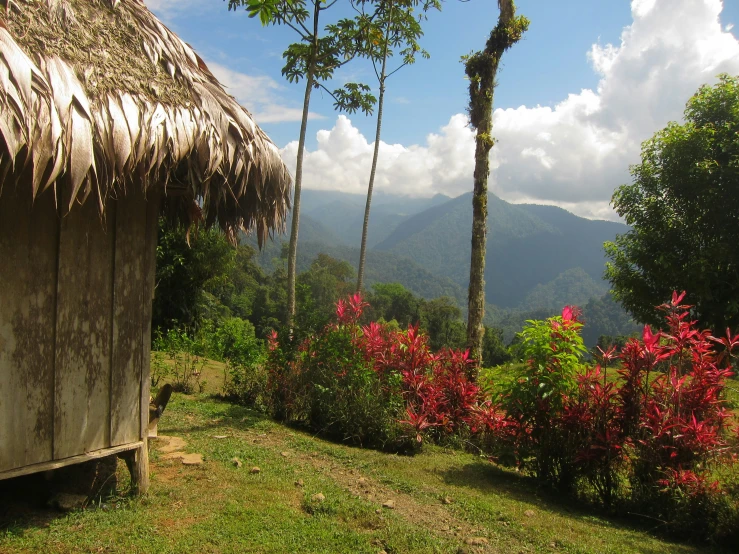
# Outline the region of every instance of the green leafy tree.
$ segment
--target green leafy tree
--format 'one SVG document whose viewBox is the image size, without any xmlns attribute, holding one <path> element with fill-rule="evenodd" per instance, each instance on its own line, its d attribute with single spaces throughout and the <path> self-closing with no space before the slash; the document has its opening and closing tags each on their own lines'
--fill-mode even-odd
<svg viewBox="0 0 739 554">
<path fill-rule="evenodd" d="M 165 331 L 175 327 L 196 327 L 204 311 L 208 309 L 208 291 L 224 286 L 227 282 L 235 261 L 236 252 L 221 232 L 215 229 L 205 230 L 190 234 L 190 244 L 188 244 L 187 231 L 183 226 L 169 227 L 163 218 L 159 221 L 159 233 L 157 249 L 156 280 L 155 297 L 153 305 L 153 329 L 159 328 Z"/>
<path fill-rule="evenodd" d="M 492 115 L 495 81 L 500 60 L 504 52 L 517 42 L 528 28 L 529 20 L 522 16 L 515 16 L 514 0 L 498 0 L 500 12 L 498 23 L 492 31 L 484 49 L 463 58 L 466 76 L 469 80 L 469 92 L 470 98 L 469 109 L 470 125 L 475 129 L 476 137 L 473 201 L 473 215 L 470 278 L 468 301 L 467 343 L 473 357 L 479 362 L 482 356 L 484 329 L 483 322 L 485 302 L 484 278 L 485 264 L 488 192 L 487 185 L 489 174 L 489 154 L 494 142 L 492 135 Z"/>
<path fill-rule="evenodd" d="M 354 276 L 354 270 L 348 262 L 336 259 L 326 254 L 320 253 L 312 263 L 309 270 L 300 274 L 298 278 L 298 284 L 308 287 L 306 301 L 310 300 L 311 308 L 321 319 L 322 325 L 335 313 L 335 303 L 341 298 L 346 297 L 351 288 L 351 281 Z"/>
<path fill-rule="evenodd" d="M 376 9 L 373 24 L 367 37 L 367 50 L 379 84 L 378 107 L 373 156 L 369 180 L 361 243 L 357 282 L 357 291 L 361 291 L 363 284 L 370 210 L 380 144 L 386 83 L 387 79 L 404 67 L 414 63 L 417 53 L 425 58 L 429 57 L 428 53 L 420 48 L 417 40 L 424 34 L 420 23 L 425 17 L 425 13 L 432 8 L 441 10 L 440 0 L 375 0 Z M 401 58 L 396 67 L 388 69 L 388 59 L 397 54 Z M 370 0 L 357 0 L 356 4 L 363 11 Z M 414 9 L 421 7 L 421 13 L 417 16 Z"/>
<path fill-rule="evenodd" d="M 371 305 L 367 308 L 366 315 L 369 320 L 383 319 L 387 321 L 395 320 L 401 329 L 407 329 L 409 325 L 418 323 L 420 319 L 421 300 L 399 283 L 375 283 L 367 297 L 367 301 Z"/>
<path fill-rule="evenodd" d="M 503 339 L 503 332 L 500 328 L 486 326 L 483 341 L 482 362 L 486 368 L 500 365 L 510 361 L 512 357 L 508 349 L 505 345 Z"/>
<path fill-rule="evenodd" d="M 465 326 L 461 318 L 462 314 L 454 300 L 448 297 L 442 297 L 423 302 L 421 309 L 421 327 L 429 334 L 429 344 L 434 352 L 444 348 L 459 348 L 464 346 L 466 334 Z"/>
<path fill-rule="evenodd" d="M 615 296 L 639 321 L 659 325 L 664 323 L 655 308 L 669 298 L 673 290 L 687 290 L 686 303 L 695 305 L 695 315 L 702 325 L 716 330 L 739 326 L 739 158 L 739 78 L 721 74 L 716 86 L 702 86 L 686 105 L 684 124 L 672 123 L 642 144 L 642 162 L 630 168 L 634 183 L 617 188 L 612 200 L 613 207 L 632 229 L 604 246 L 609 259 L 605 277 L 611 282 Z"/>
<path fill-rule="evenodd" d="M 370 114 L 376 98 L 370 94 L 368 86 L 360 83 L 349 83 L 332 92 L 323 84 L 332 78 L 335 71 L 363 52 L 364 38 L 371 23 L 371 19 L 361 14 L 354 18 L 346 18 L 324 27 L 321 35 L 322 14 L 336 4 L 338 0 L 229 0 L 229 10 L 235 10 L 244 5 L 250 17 L 258 17 L 263 25 L 286 25 L 298 35 L 299 41 L 290 45 L 283 55 L 285 62 L 282 73 L 289 82 L 296 83 L 305 78 L 305 92 L 296 164 L 291 232 L 290 236 L 287 273 L 287 327 L 292 325 L 296 311 L 296 278 L 297 250 L 303 158 L 311 93 L 316 88 L 322 88 L 334 98 L 336 108 L 351 113 L 360 110 Z"/>
</svg>

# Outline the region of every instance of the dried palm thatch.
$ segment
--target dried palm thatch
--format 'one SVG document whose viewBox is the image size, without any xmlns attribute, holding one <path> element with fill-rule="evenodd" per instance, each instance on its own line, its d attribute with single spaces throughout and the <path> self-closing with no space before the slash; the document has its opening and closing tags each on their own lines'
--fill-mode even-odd
<svg viewBox="0 0 739 554">
<path fill-rule="evenodd" d="M 202 216 L 208 225 L 218 222 L 226 232 L 256 228 L 260 245 L 272 230 L 283 227 L 289 204 L 291 178 L 275 146 L 253 120 L 250 114 L 228 95 L 195 52 L 151 14 L 139 0 L 0 0 L 6 9 L 0 13 L 0 195 L 4 186 L 31 186 L 33 197 L 53 187 L 60 211 L 65 212 L 93 195 L 103 215 L 107 199 L 123 193 L 129 186 L 162 187 L 186 224 Z"/>
</svg>

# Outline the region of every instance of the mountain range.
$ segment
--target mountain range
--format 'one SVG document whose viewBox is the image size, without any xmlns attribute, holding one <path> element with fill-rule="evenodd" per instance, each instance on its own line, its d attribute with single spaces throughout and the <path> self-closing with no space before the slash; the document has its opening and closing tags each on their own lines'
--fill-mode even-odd
<svg viewBox="0 0 739 554">
<path fill-rule="evenodd" d="M 491 193 L 488 198 L 488 234 L 486 261 L 486 301 L 489 305 L 487 321 L 494 324 L 512 318 L 518 320 L 527 314 L 554 313 L 567 304 L 584 306 L 592 299 L 602 299 L 610 287 L 603 279 L 605 260 L 603 244 L 629 229 L 622 223 L 583 219 L 559 207 L 540 205 L 508 203 Z M 438 195 L 428 198 L 409 198 L 380 193 L 373 197 L 370 220 L 366 269 L 366 282 L 368 286 L 376 282 L 398 282 L 414 293 L 428 299 L 444 295 L 454 298 L 461 308 L 465 308 L 469 275 L 472 202 L 470 193 L 454 198 Z M 298 270 L 305 270 L 318 253 L 322 252 L 357 266 L 365 204 L 365 196 L 332 191 L 303 190 L 301 197 L 301 223 L 299 231 Z M 259 261 L 267 269 L 272 269 L 289 234 L 276 236 L 259 255 Z"/>
</svg>

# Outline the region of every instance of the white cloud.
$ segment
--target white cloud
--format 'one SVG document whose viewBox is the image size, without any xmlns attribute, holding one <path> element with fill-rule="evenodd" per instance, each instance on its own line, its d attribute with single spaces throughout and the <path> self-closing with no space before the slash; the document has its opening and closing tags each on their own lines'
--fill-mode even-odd
<svg viewBox="0 0 739 554">
<path fill-rule="evenodd" d="M 615 187 L 629 181 L 628 165 L 639 160 L 640 143 L 672 120 L 680 120 L 687 100 L 703 83 L 713 83 L 720 72 L 739 74 L 739 41 L 722 26 L 719 17 L 722 7 L 720 0 L 632 0 L 632 24 L 624 28 L 618 45 L 594 45 L 587 54 L 594 71 L 601 77 L 596 91 L 586 89 L 570 95 L 553 107 L 523 107 L 495 110 L 494 135 L 497 141 L 491 157 L 491 190 L 509 201 L 557 204 L 585 217 L 616 218 L 608 203 Z M 471 190 L 474 146 L 473 136 L 465 116 L 457 113 L 437 134 L 429 134 L 424 145 L 381 144 L 376 188 L 408 195 L 429 196 L 440 192 L 455 195 Z M 333 129 L 319 131 L 317 150 L 305 153 L 304 182 L 306 187 L 365 192 L 373 146 L 344 116 L 339 116 Z M 282 150 L 285 161 L 294 166 L 297 143 L 290 143 Z"/>
<path fill-rule="evenodd" d="M 245 107 L 252 113 L 257 123 L 283 122 L 290 121 L 300 121 L 302 116 L 302 108 L 286 106 L 279 96 L 279 92 L 283 87 L 274 80 L 267 76 L 253 76 L 238 72 L 218 63 L 206 61 L 208 67 L 214 75 L 224 86 L 227 92 L 232 95 Z M 309 112 L 309 119 L 321 119 L 324 117 L 314 112 Z"/>
<path fill-rule="evenodd" d="M 377 189 L 404 195 L 419 196 L 429 196 L 439 192 L 456 195 L 465 190 L 474 166 L 472 154 L 473 135 L 467 124 L 466 117 L 460 114 L 452 117 L 448 125 L 441 129 L 441 133 L 428 135 L 425 146 L 414 145 L 409 147 L 381 142 L 375 185 Z M 346 116 L 339 115 L 333 128 L 317 132 L 317 149 L 306 153 L 303 169 L 304 182 L 307 188 L 334 190 L 338 188 L 347 192 L 362 193 L 366 191 L 374 145 L 365 138 Z M 294 172 L 298 143 L 294 140 L 281 151 L 284 160 Z"/>
</svg>

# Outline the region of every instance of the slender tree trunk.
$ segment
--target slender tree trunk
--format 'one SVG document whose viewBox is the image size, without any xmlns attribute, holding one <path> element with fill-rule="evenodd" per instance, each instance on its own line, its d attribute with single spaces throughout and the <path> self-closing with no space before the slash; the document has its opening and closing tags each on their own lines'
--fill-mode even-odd
<svg viewBox="0 0 739 554">
<path fill-rule="evenodd" d="M 380 145 L 385 85 L 387 52 L 387 40 L 383 59 L 380 82 L 380 87 L 378 101 L 378 111 L 374 149 L 365 210 L 358 273 L 357 288 L 357 292 L 361 292 L 363 285 L 367 243 L 369 219 L 372 196 Z"/>
<path fill-rule="evenodd" d="M 467 345 L 478 366 L 481 362 L 484 331 L 483 321 L 485 302 L 485 283 L 484 279 L 486 247 L 487 214 L 489 164 L 489 154 L 494 142 L 492 135 L 492 115 L 495 80 L 500 59 L 504 51 L 517 41 L 529 22 L 524 18 L 514 22 L 515 9 L 512 0 L 499 0 L 500 14 L 499 19 L 488 40 L 485 49 L 470 56 L 466 61 L 465 70 L 469 79 L 470 102 L 469 106 L 470 122 L 476 131 L 475 167 L 474 171 L 473 212 L 471 251 L 470 282 L 468 292 L 468 310 Z"/>
<path fill-rule="evenodd" d="M 297 249 L 302 179 L 302 170 L 310 100 L 314 82 L 314 67 L 312 63 L 307 74 L 302 117 L 296 164 L 291 231 L 288 254 L 288 302 L 287 325 L 289 329 L 293 328 L 296 311 L 296 271 Z"/>
<path fill-rule="evenodd" d="M 483 323 L 485 299 L 485 283 L 484 279 L 486 247 L 488 178 L 489 174 L 489 153 L 491 148 L 485 136 L 489 136 L 492 126 L 491 122 L 492 116 L 490 115 L 481 122 L 476 132 L 476 142 L 473 199 L 473 214 L 471 248 L 470 282 L 468 293 L 468 310 L 467 345 L 474 359 L 480 364 L 482 356 L 482 345 L 484 333 L 484 327 Z"/>
</svg>

